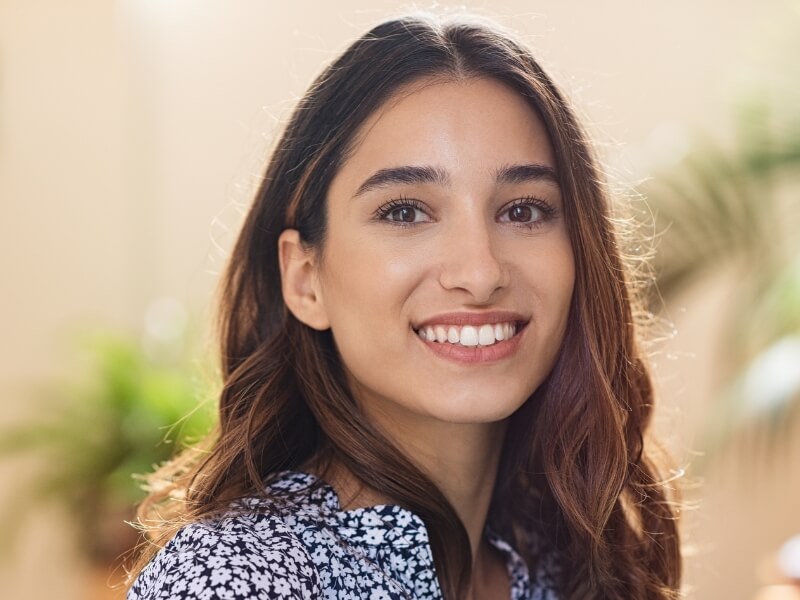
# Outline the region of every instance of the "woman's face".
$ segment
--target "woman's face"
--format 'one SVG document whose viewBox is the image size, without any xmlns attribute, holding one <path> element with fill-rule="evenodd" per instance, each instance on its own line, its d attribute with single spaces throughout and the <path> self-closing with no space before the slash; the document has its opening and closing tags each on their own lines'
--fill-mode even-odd
<svg viewBox="0 0 800 600">
<path fill-rule="evenodd" d="M 456 82 L 424 82 L 405 89 L 362 126 L 355 150 L 333 180 L 328 193 L 328 220 L 322 260 L 316 263 L 319 295 L 355 396 L 365 409 L 400 419 L 404 416 L 457 423 L 485 423 L 503 420 L 521 406 L 550 372 L 564 336 L 574 279 L 574 267 L 551 145 L 538 115 L 514 92 L 497 81 L 482 78 Z"/>
</svg>

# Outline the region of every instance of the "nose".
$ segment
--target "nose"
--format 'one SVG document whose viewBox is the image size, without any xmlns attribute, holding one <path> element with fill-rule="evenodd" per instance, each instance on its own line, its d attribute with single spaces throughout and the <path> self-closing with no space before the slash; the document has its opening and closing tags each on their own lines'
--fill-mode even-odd
<svg viewBox="0 0 800 600">
<path fill-rule="evenodd" d="M 479 304 L 488 303 L 497 291 L 507 286 L 509 277 L 507 268 L 497 252 L 498 241 L 493 234 L 491 225 L 481 218 L 469 219 L 461 219 L 458 226 L 452 227 L 444 242 L 442 253 L 442 262 L 439 280 L 443 288 L 450 290 L 460 289 L 467 292 L 471 297 L 471 302 Z"/>
</svg>

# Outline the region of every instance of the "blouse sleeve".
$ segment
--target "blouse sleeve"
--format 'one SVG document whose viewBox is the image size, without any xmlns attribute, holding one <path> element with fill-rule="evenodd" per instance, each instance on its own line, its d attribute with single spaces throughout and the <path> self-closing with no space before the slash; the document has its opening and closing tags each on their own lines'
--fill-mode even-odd
<svg viewBox="0 0 800 600">
<path fill-rule="evenodd" d="M 192 524 L 182 529 L 156 556 L 139 575 L 128 592 L 126 600 L 175 600 L 312 599 L 320 597 L 319 575 L 305 547 L 293 532 L 276 518 L 264 517 L 245 523 L 235 518 L 216 524 Z"/>
</svg>

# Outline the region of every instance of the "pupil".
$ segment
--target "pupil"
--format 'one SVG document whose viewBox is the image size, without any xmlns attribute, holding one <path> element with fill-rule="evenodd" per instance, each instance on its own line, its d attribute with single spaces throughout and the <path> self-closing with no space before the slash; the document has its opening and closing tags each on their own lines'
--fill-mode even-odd
<svg viewBox="0 0 800 600">
<path fill-rule="evenodd" d="M 519 221 L 528 221 L 531 219 L 532 215 L 531 207 L 527 206 L 517 206 L 512 209 L 511 216 L 512 220 Z"/>
</svg>

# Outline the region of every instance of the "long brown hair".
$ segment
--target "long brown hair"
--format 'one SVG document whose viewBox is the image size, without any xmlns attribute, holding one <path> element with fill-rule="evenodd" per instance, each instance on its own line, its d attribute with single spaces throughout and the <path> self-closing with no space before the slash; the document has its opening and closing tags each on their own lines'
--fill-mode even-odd
<svg viewBox="0 0 800 600">
<path fill-rule="evenodd" d="M 319 456 L 337 462 L 371 487 L 420 515 L 428 529 L 437 573 L 445 599 L 463 598 L 470 578 L 471 556 L 466 532 L 454 510 L 437 486 L 364 417 L 346 384 L 330 331 L 319 332 L 299 322 L 286 308 L 281 291 L 276 239 L 285 228 L 295 228 L 309 247 L 323 248 L 326 230 L 326 194 L 331 181 L 350 153 L 361 124 L 403 86 L 421 78 L 494 78 L 518 92 L 541 117 L 552 143 L 576 267 L 576 278 L 566 334 L 555 365 L 547 379 L 511 418 L 489 516 L 490 525 L 525 552 L 525 540 L 535 531 L 560 560 L 564 598 L 664 599 L 678 597 L 681 567 L 675 509 L 645 437 L 653 404 L 651 381 L 637 337 L 631 288 L 605 190 L 589 143 L 568 102 L 524 46 L 493 25 L 461 19 L 441 21 L 427 16 L 414 16 L 382 22 L 353 43 L 316 80 L 298 104 L 272 154 L 261 184 L 234 248 L 222 282 L 218 312 L 223 387 L 219 399 L 219 425 L 204 452 L 189 451 L 161 471 L 173 476 L 171 489 L 153 492 L 140 508 L 140 520 L 165 542 L 181 523 L 221 512 L 235 498 L 264 494 L 265 479 L 280 470 L 296 468 Z M 151 558 L 159 545 L 145 547 L 133 575 Z M 169 511 L 182 513 L 181 519 L 169 519 Z M 525 556 L 532 569 L 538 557 Z"/>
</svg>

